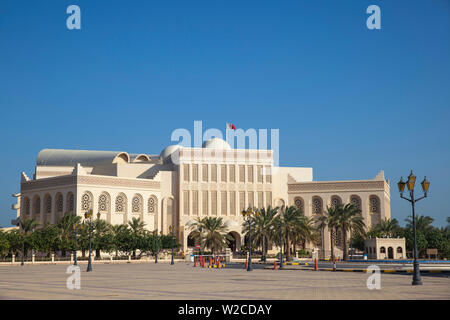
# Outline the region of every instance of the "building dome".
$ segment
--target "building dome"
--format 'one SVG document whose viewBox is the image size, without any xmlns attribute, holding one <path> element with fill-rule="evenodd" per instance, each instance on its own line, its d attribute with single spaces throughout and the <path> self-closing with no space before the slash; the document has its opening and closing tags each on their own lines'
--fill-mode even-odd
<svg viewBox="0 0 450 320">
<path fill-rule="evenodd" d="M 231 148 L 229 144 L 227 142 L 220 138 L 213 138 L 209 140 L 204 142 L 202 147 L 204 148 L 215 149 L 221 149 L 230 150 Z"/>
<path fill-rule="evenodd" d="M 179 145 L 171 145 L 167 147 L 160 153 L 160 158 L 163 162 L 164 163 L 173 163 L 171 157 L 171 155 L 179 149 L 180 149 L 181 146 Z"/>
</svg>

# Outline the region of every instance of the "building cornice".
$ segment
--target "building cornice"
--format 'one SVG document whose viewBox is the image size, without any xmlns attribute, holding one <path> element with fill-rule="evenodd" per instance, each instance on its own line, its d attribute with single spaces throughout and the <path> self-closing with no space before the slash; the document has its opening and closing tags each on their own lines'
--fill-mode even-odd
<svg viewBox="0 0 450 320">
<path fill-rule="evenodd" d="M 67 175 L 61 176 L 27 181 L 21 183 L 21 191 L 24 192 L 35 191 L 45 189 L 54 189 L 59 187 L 63 187 L 79 185 L 98 186 L 118 187 L 144 189 L 160 189 L 160 182 L 146 179 L 133 179 L 104 176 L 92 175 Z"/>
<path fill-rule="evenodd" d="M 371 191 L 384 191 L 389 190 L 389 185 L 384 181 L 362 180 L 356 180 L 354 181 L 318 181 L 308 182 L 288 183 L 288 193 L 311 192 L 339 192 L 337 191 L 346 192 Z"/>
</svg>

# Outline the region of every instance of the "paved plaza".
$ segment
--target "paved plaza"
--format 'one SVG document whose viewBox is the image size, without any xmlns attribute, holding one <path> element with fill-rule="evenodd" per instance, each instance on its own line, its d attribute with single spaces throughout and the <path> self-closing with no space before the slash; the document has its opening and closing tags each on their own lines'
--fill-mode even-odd
<svg viewBox="0 0 450 320">
<path fill-rule="evenodd" d="M 81 290 L 70 290 L 66 288 L 66 280 L 70 275 L 65 273 L 68 265 L 46 265 L 0 266 L 0 299 L 165 299 L 202 300 L 225 299 L 235 300 L 242 299 L 416 299 L 450 299 L 450 276 L 423 276 L 423 286 L 411 286 L 411 275 L 391 274 L 381 274 L 381 290 L 369 290 L 366 285 L 368 274 L 362 273 L 297 270 L 272 270 L 256 269 L 251 272 L 236 268 L 214 269 L 202 269 L 183 262 L 172 266 L 167 263 L 105 264 L 93 264 L 93 272 L 86 273 L 86 264 L 81 264 Z"/>
</svg>

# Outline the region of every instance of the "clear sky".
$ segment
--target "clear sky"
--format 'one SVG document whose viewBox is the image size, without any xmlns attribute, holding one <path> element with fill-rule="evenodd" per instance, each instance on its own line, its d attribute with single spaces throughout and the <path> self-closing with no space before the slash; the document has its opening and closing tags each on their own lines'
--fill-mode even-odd
<svg viewBox="0 0 450 320">
<path fill-rule="evenodd" d="M 153 1 L 47 0 L 37 1 L 3 0 L 0 4 L 0 169 L 0 225 L 7 226 L 15 216 L 10 205 L 16 201 L 10 195 L 20 191 L 20 171 L 32 176 L 37 154 L 42 148 L 98 149 L 157 154 L 170 143 L 170 133 L 177 128 L 193 129 L 193 120 L 202 120 L 204 128 L 224 128 L 226 122 L 234 123 L 239 128 L 280 128 L 280 165 L 314 167 L 314 180 L 371 179 L 382 169 L 391 182 L 391 215 L 404 225 L 404 218 L 410 214 L 410 204 L 399 197 L 395 183 L 413 169 L 420 182 L 425 174 L 431 182 L 429 197 L 417 204 L 417 213 L 434 217 L 436 226 L 445 226 L 449 213 L 450 181 L 450 1 L 444 0 L 260 1 L 217 1 L 213 0 Z M 373 3 L 381 7 L 381 30 L 368 30 L 366 8 Z M 76 3 L 81 9 L 81 30 L 68 30 L 66 7 Z"/>
</svg>

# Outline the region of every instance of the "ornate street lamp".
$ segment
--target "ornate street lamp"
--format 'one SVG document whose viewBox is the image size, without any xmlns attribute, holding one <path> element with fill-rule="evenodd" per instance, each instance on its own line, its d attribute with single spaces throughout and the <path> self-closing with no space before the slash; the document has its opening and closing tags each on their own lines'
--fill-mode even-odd
<svg viewBox="0 0 450 320">
<path fill-rule="evenodd" d="M 74 264 L 76 267 L 77 263 L 77 230 L 79 226 L 81 228 L 81 230 L 83 226 L 82 225 L 80 226 L 77 223 L 73 225 L 74 237 L 74 248 L 73 252 L 74 260 Z"/>
<path fill-rule="evenodd" d="M 414 269 L 412 285 L 422 285 L 420 270 L 418 259 L 417 246 L 416 228 L 415 213 L 415 203 L 420 200 L 426 198 L 430 183 L 425 177 L 421 184 L 424 195 L 422 197 L 415 199 L 414 194 L 414 189 L 416 178 L 411 169 L 411 172 L 406 183 L 403 181 L 402 176 L 398 183 L 397 183 L 400 194 L 400 197 L 410 202 L 412 206 L 413 228 L 413 257 L 414 261 L 413 263 Z M 403 194 L 405 187 L 406 185 L 410 194 L 410 198 L 404 197 Z"/>
<path fill-rule="evenodd" d="M 89 272 L 92 271 L 92 262 L 91 258 L 92 252 L 92 234 L 93 228 L 92 223 L 93 211 L 91 208 L 89 211 L 85 213 L 85 219 L 87 219 L 89 223 L 89 254 L 87 270 L 85 271 Z M 97 219 L 100 219 L 101 214 L 99 213 L 97 213 Z"/>
<path fill-rule="evenodd" d="M 158 254 L 159 250 L 158 235 L 158 231 L 157 229 L 153 231 L 153 233 L 156 245 L 155 262 L 155 264 L 158 263 Z"/>
<path fill-rule="evenodd" d="M 254 215 L 259 216 L 260 212 L 257 209 L 249 207 L 245 212 L 245 209 L 242 213 L 245 219 L 246 217 L 249 225 L 249 256 L 248 260 L 247 271 L 251 271 L 253 270 L 252 265 L 251 255 L 252 255 L 251 249 L 252 249 L 251 227 L 251 216 Z"/>
<path fill-rule="evenodd" d="M 25 253 L 24 248 L 25 238 L 24 233 L 25 235 L 25 230 L 23 229 L 22 220 L 19 220 L 19 224 L 21 229 L 22 229 L 22 251 L 21 266 L 25 265 L 24 264 L 24 251 Z"/>
<path fill-rule="evenodd" d="M 282 269 L 283 269 L 283 238 L 282 225 L 283 213 L 284 209 L 284 205 L 283 205 L 280 210 L 280 264 L 279 268 Z"/>
<path fill-rule="evenodd" d="M 169 228 L 171 236 L 172 253 L 171 254 L 171 265 L 174 265 L 174 233 L 173 235 L 174 231 L 174 226 L 172 225 L 170 226 L 169 227 Z"/>
</svg>

